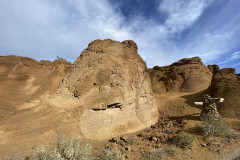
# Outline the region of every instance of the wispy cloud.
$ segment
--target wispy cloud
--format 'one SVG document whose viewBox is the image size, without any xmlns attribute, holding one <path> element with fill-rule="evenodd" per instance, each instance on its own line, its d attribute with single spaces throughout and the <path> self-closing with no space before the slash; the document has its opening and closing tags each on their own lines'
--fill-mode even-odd
<svg viewBox="0 0 240 160">
<path fill-rule="evenodd" d="M 212 1 L 208 0 L 165 0 L 160 4 L 159 9 L 160 11 L 164 11 L 168 13 L 168 17 L 164 24 L 167 30 L 172 33 L 176 33 L 180 32 L 189 27 L 202 15 L 202 13 L 207 5 Z"/>
<path fill-rule="evenodd" d="M 233 61 L 240 59 L 240 51 L 236 51 L 238 52 L 235 52 L 232 54 L 225 60 L 219 63 L 219 64 L 223 64 Z"/>
</svg>

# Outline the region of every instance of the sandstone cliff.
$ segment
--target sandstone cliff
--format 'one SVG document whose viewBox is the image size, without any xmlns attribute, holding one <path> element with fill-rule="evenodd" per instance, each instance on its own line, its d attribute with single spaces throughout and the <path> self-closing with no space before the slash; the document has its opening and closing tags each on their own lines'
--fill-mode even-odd
<svg viewBox="0 0 240 160">
<path fill-rule="evenodd" d="M 52 66 L 52 68 L 47 67 L 43 62 L 44 61 L 39 62 L 33 59 L 25 57 L 16 56 L 10 55 L 12 56 L 0 56 L 0 107 L 1 105 L 0 112 L 0 119 L 5 117 L 14 112 L 18 110 L 28 109 L 45 100 L 54 94 L 63 76 L 68 71 L 71 66 L 71 62 L 63 61 L 56 60 L 53 62 L 48 61 L 48 64 Z"/>
<path fill-rule="evenodd" d="M 48 101 L 54 106 L 65 108 L 77 108 L 82 111 L 79 116 L 81 132 L 84 137 L 92 139 L 104 139 L 126 133 L 128 133 L 140 130 L 150 126 L 156 122 L 158 118 L 158 111 L 152 91 L 149 75 L 146 71 L 146 63 L 141 58 L 137 52 L 137 46 L 135 42 L 131 41 L 123 41 L 122 43 L 108 39 L 104 40 L 96 40 L 90 43 L 74 63 L 74 67 L 69 72 L 62 81 L 55 95 Z"/>
<path fill-rule="evenodd" d="M 151 77 L 153 91 L 156 93 L 173 92 L 196 92 L 201 91 L 207 89 L 211 82 L 212 74 L 206 66 L 204 65 L 199 57 L 195 57 L 191 58 L 186 58 L 182 59 L 177 62 L 174 63 L 169 66 L 166 66 L 162 67 L 156 66 L 152 69 L 149 69 L 148 71 Z"/>
</svg>

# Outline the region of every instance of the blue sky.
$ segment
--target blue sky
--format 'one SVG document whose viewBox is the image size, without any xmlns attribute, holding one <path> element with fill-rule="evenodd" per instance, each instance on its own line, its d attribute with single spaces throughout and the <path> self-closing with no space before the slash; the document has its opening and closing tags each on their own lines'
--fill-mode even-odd
<svg viewBox="0 0 240 160">
<path fill-rule="evenodd" d="M 17 55 L 31 57 L 38 60 L 46 59 L 53 60 L 58 56 L 73 62 L 87 46 L 92 40 L 110 38 L 119 41 L 130 39 L 134 40 L 137 44 L 139 49 L 138 51 L 142 58 L 146 61 L 149 68 L 157 65 L 161 66 L 168 65 L 182 58 L 188 57 L 200 56 L 205 64 L 219 64 L 221 68 L 228 67 L 236 68 L 238 73 L 240 72 L 240 1 L 238 0 L 20 0 L 0 0 L 0 55 Z"/>
</svg>

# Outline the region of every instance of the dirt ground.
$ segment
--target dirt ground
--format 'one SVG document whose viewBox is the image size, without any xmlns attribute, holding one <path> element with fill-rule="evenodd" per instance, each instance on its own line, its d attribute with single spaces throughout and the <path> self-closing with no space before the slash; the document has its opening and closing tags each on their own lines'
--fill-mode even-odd
<svg viewBox="0 0 240 160">
<path fill-rule="evenodd" d="M 7 110 L 5 114 L 1 114 L 2 117 L 0 123 L 0 157 L 17 153 L 24 155 L 29 155 L 32 151 L 32 147 L 35 145 L 45 144 L 50 145 L 54 143 L 54 137 L 59 136 L 67 137 L 72 136 L 80 136 L 78 122 L 78 110 L 65 110 L 57 108 L 51 108 L 51 106 L 47 106 L 36 104 L 27 109 L 15 107 L 11 109 L 11 105 L 8 104 L 9 107 L 4 108 L 1 104 L 1 109 Z M 192 101 L 197 101 L 202 93 L 166 93 L 155 95 L 161 113 L 159 123 L 163 123 L 168 128 L 175 127 L 175 131 L 182 130 L 193 135 L 195 139 L 194 143 L 189 147 L 184 149 L 178 149 L 177 154 L 171 159 L 214 159 L 220 155 L 228 152 L 240 146 L 239 141 L 234 139 L 229 140 L 225 138 L 214 138 L 213 140 L 215 144 L 212 146 L 207 146 L 202 135 L 196 130 L 196 126 L 201 124 L 199 117 L 201 111 L 199 107 L 194 105 Z M 116 137 L 111 140 L 95 141 L 85 139 L 81 140 L 83 144 L 90 143 L 94 148 L 94 153 L 99 154 L 107 147 L 111 147 L 113 146 L 121 148 L 125 154 L 127 159 L 141 159 L 142 154 L 149 151 L 153 148 L 169 148 L 169 143 L 164 139 L 165 135 L 160 132 L 167 131 L 162 128 L 152 126 L 152 127 L 140 132 L 124 135 L 120 137 Z M 233 119 L 224 119 L 232 128 L 239 124 L 239 120 Z M 155 142 L 151 139 L 148 138 L 153 135 L 163 137 L 162 142 Z M 121 139 L 136 139 L 137 142 L 132 143 L 126 142 Z M 184 127 L 180 127 L 182 123 L 184 123 Z M 9 99 L 8 103 L 14 101 Z M 166 119 L 162 118 L 164 113 Z M 4 101 L 7 102 L 6 96 Z M 182 122 L 178 124 L 179 120 Z M 114 142 L 120 142 L 117 144 Z"/>
</svg>

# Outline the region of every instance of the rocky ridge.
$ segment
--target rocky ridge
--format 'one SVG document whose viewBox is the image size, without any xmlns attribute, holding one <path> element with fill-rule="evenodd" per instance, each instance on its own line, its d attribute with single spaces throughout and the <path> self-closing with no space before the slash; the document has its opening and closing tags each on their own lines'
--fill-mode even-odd
<svg viewBox="0 0 240 160">
<path fill-rule="evenodd" d="M 212 81 L 207 91 L 211 96 L 216 97 L 221 97 L 225 99 L 223 103 L 219 103 L 217 104 L 217 108 L 220 114 L 221 115 L 225 117 L 234 118 L 239 118 L 240 114 L 240 98 L 239 100 L 240 94 L 240 77 L 235 73 L 235 69 L 233 68 L 224 68 L 220 70 L 220 68 L 216 65 L 208 65 L 209 69 L 212 71 L 213 75 Z"/>
<path fill-rule="evenodd" d="M 153 91 L 156 93 L 173 92 L 196 92 L 201 91 L 207 89 L 211 82 L 212 74 L 206 66 L 204 65 L 199 57 L 194 57 L 192 58 L 186 58 L 182 59 L 177 62 L 174 63 L 169 66 L 160 67 L 158 66 L 153 67 L 153 69 L 148 69 L 149 74 L 150 73 L 152 84 Z"/>
</svg>

